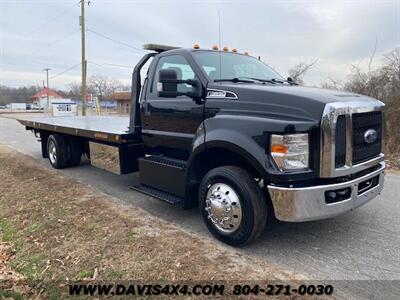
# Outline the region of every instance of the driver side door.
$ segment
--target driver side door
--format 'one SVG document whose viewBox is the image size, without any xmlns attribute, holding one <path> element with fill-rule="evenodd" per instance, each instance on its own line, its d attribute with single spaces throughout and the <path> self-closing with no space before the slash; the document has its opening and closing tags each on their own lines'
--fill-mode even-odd
<svg viewBox="0 0 400 300">
<path fill-rule="evenodd" d="M 184 80 L 197 78 L 193 67 L 183 55 L 175 54 L 170 55 L 160 56 L 156 64 L 155 71 L 151 72 L 153 75 L 149 82 L 145 97 L 141 103 L 142 137 L 145 144 L 155 154 L 159 153 L 172 157 L 180 159 L 186 159 L 190 156 L 191 145 L 197 129 L 203 121 L 204 106 L 201 104 L 196 104 L 194 100 L 187 96 L 180 96 L 173 98 L 158 97 L 157 92 L 158 72 L 162 69 L 174 69 L 178 75 L 178 79 Z M 185 84 L 178 84 L 178 91 L 183 92 L 189 91 L 191 87 Z"/>
</svg>

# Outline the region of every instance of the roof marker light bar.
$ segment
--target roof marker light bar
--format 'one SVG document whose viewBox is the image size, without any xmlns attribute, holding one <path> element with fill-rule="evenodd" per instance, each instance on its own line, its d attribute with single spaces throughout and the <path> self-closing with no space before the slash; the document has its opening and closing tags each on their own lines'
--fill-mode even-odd
<svg viewBox="0 0 400 300">
<path fill-rule="evenodd" d="M 157 44 L 146 44 L 142 46 L 144 50 L 148 50 L 158 52 L 162 52 L 170 50 L 177 49 L 181 48 L 181 47 L 165 45 Z"/>
</svg>

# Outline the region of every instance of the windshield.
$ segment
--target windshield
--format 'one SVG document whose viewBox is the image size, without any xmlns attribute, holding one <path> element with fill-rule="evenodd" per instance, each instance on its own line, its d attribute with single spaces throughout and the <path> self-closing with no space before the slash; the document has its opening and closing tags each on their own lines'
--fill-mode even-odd
<svg viewBox="0 0 400 300">
<path fill-rule="evenodd" d="M 211 79 L 215 81 L 222 80 L 230 80 L 240 78 L 256 79 L 268 81 L 275 79 L 282 80 L 282 77 L 269 67 L 260 61 L 253 57 L 249 56 L 226 52 L 208 51 L 194 51 L 192 54 L 197 62 Z"/>
</svg>

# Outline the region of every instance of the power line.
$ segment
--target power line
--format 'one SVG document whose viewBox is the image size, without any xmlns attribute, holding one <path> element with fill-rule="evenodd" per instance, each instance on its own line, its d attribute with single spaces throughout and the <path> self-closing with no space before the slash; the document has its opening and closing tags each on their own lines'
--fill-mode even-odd
<svg viewBox="0 0 400 300">
<path fill-rule="evenodd" d="M 87 31 L 104 38 L 106 39 L 114 42 L 120 44 L 137 51 L 143 52 L 144 50 L 130 45 L 126 43 L 109 37 L 103 34 L 98 32 L 91 29 L 87 29 Z"/>
<path fill-rule="evenodd" d="M 78 63 L 78 64 L 71 66 L 54 75 L 48 78 L 50 79 L 48 80 L 56 78 L 72 70 L 81 65 L 81 63 Z M 31 81 L 25 84 L 31 84 L 33 85 L 37 84 L 41 84 L 42 82 L 42 80 L 38 81 Z M 9 84 L 12 85 L 20 85 L 17 83 L 15 84 Z"/>
<path fill-rule="evenodd" d="M 71 32 L 61 38 L 55 40 L 36 50 L 35 50 L 29 54 L 31 55 L 35 54 L 43 50 L 53 46 L 66 39 L 67 39 L 72 36 L 78 32 L 79 32 L 79 29 L 78 29 Z"/>
<path fill-rule="evenodd" d="M 26 34 L 20 35 L 22 36 L 18 39 L 16 40 L 18 41 L 32 35 L 37 32 L 45 25 L 47 25 L 52 22 L 59 18 L 61 16 L 68 12 L 80 2 L 76 2 L 78 3 L 75 3 L 71 6 L 57 14 L 41 24 L 41 25 L 37 27 L 33 30 Z"/>
<path fill-rule="evenodd" d="M 92 61 L 88 61 L 88 63 L 102 67 L 109 66 L 114 67 L 127 68 L 131 69 L 134 67 L 132 66 L 124 65 L 109 63 L 107 62 L 103 63 L 99 63 Z M 76 68 L 82 64 L 80 63 L 79 63 L 65 69 L 58 73 L 48 78 L 50 80 L 54 79 Z M 28 83 L 22 84 L 7 84 L 4 86 L 19 86 L 24 85 L 22 86 L 33 85 L 40 85 L 42 82 L 42 80 L 38 81 L 32 81 Z M 1 82 L 0 85 L 2 85 Z"/>
<path fill-rule="evenodd" d="M 31 81 L 27 83 L 23 84 L 16 84 L 18 83 L 12 84 L 6 84 L 0 83 L 0 85 L 11 86 L 20 86 L 22 85 L 26 87 L 27 85 L 29 86 L 36 85 L 40 85 L 43 81 L 44 80 L 41 80 L 37 81 Z M 80 63 L 77 64 L 72 66 L 71 66 L 65 69 L 51 77 L 49 77 L 49 80 L 52 79 L 56 78 L 79 66 L 82 64 Z"/>
<path fill-rule="evenodd" d="M 77 64 L 72 66 L 66 69 L 64 69 L 64 70 L 49 78 L 49 79 L 53 79 L 58 77 L 71 70 L 81 65 L 81 63 L 79 63 Z"/>
<path fill-rule="evenodd" d="M 132 69 L 135 67 L 133 66 L 117 64 L 113 63 L 105 62 L 100 63 L 92 61 L 87 61 L 91 64 L 101 67 L 105 67 L 109 66 L 112 67 L 127 68 Z"/>
<path fill-rule="evenodd" d="M 52 69 L 48 68 L 44 68 L 46 69 L 42 70 L 46 72 L 47 83 L 46 86 L 47 89 L 46 90 L 47 106 L 47 108 L 48 112 L 50 107 L 49 96 L 49 71 Z"/>
<path fill-rule="evenodd" d="M 85 34 L 86 36 L 85 27 L 85 21 L 86 23 L 85 16 L 85 0 L 80 0 L 81 12 L 80 18 L 81 40 L 81 60 L 82 74 L 81 72 L 82 80 L 81 86 L 82 104 L 82 116 L 86 115 L 87 102 L 86 104 L 87 82 L 87 70 L 86 49 L 86 42 Z"/>
<path fill-rule="evenodd" d="M 6 83 L 0 83 L 0 86 L 5 87 L 11 88 L 15 88 L 14 86 L 18 86 L 16 88 L 28 88 L 30 87 L 39 85 L 43 83 L 43 80 L 39 80 L 41 81 L 30 82 L 22 84 L 23 83 L 10 83 L 4 84 Z"/>
</svg>

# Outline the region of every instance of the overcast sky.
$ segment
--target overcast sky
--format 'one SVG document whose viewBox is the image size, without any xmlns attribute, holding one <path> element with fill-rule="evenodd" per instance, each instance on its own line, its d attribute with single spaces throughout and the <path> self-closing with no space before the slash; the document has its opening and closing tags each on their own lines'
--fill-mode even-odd
<svg viewBox="0 0 400 300">
<path fill-rule="evenodd" d="M 289 68 L 302 61 L 310 62 L 318 58 L 318 65 L 304 78 L 307 84 L 316 85 L 326 81 L 328 77 L 341 80 L 348 74 L 351 64 L 367 65 L 369 57 L 377 40 L 376 61 L 378 65 L 380 56 L 396 47 L 400 47 L 400 0 L 388 1 L 202 1 L 144 1 L 122 0 L 91 0 L 87 10 L 87 45 L 88 75 L 103 74 L 129 84 L 133 67 L 143 54 L 140 48 L 145 43 L 159 43 L 190 47 L 196 43 L 207 49 L 218 42 L 218 11 L 220 11 L 222 44 L 258 56 L 286 77 Z M 50 86 L 60 88 L 80 80 L 80 43 L 79 22 L 80 8 L 77 0 L 0 0 L 0 84 L 18 86 L 42 83 L 44 76 L 43 68 L 50 68 Z"/>
</svg>

